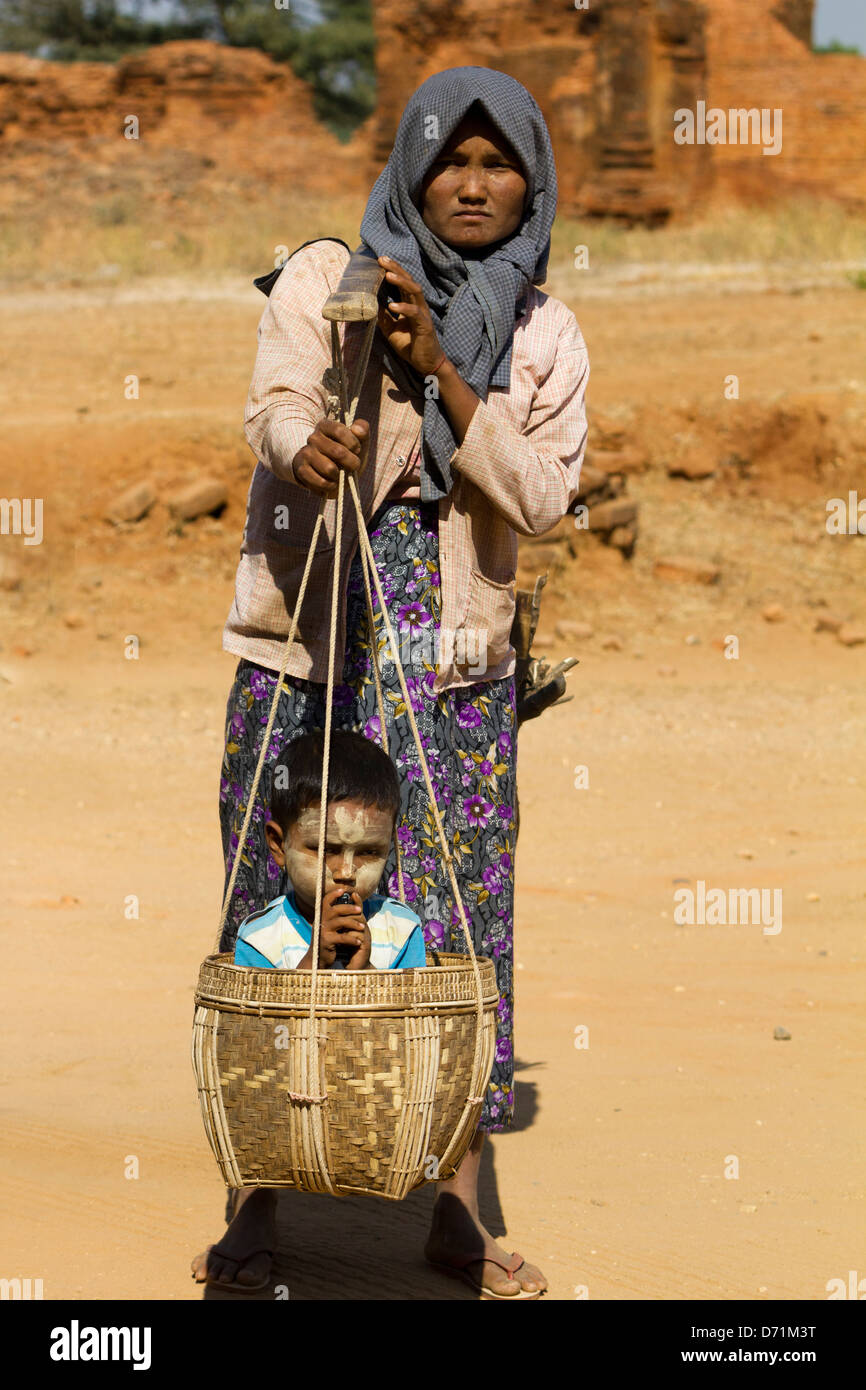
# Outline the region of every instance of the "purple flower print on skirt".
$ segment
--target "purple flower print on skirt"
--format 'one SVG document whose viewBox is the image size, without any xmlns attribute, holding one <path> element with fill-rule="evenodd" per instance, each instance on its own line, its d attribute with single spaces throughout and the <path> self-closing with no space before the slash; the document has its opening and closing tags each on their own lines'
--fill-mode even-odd
<svg viewBox="0 0 866 1390">
<path fill-rule="evenodd" d="M 256 701 L 267 700 L 269 693 L 272 697 L 275 674 L 268 679 L 267 673 L 254 668 L 250 675 L 250 687 L 251 693 Z"/>
<path fill-rule="evenodd" d="M 419 897 L 419 888 L 409 875 L 405 864 L 403 870 L 405 899 L 408 904 L 415 903 Z M 396 868 L 388 878 L 388 894 L 395 899 L 399 898 L 399 886 Z"/>
<path fill-rule="evenodd" d="M 381 723 L 378 715 L 373 715 L 365 723 L 363 729 L 364 736 L 381 745 L 382 741 L 381 734 Z"/>
<path fill-rule="evenodd" d="M 445 929 L 442 923 L 434 918 L 431 918 L 424 923 L 424 933 L 427 944 L 435 950 L 442 951 L 445 949 Z"/>
<path fill-rule="evenodd" d="M 489 893 L 493 895 L 498 894 L 502 886 L 502 881 L 499 872 L 498 867 L 486 866 L 482 872 L 482 880 Z"/>
<path fill-rule="evenodd" d="M 470 825 L 484 827 L 489 819 L 494 808 L 492 803 L 485 800 L 483 796 L 477 794 L 464 799 L 464 808 Z"/>
<path fill-rule="evenodd" d="M 474 705 L 470 704 L 460 703 L 457 709 L 457 723 L 461 729 L 473 729 L 479 727 L 482 722 L 482 716 L 480 712 Z"/>
<path fill-rule="evenodd" d="M 407 631 L 411 629 L 423 627 L 432 621 L 431 615 L 425 612 L 420 602 L 413 601 L 400 607 L 396 614 L 399 631 Z"/>
<path fill-rule="evenodd" d="M 408 643 L 404 671 L 447 840 L 455 853 L 455 870 L 476 953 L 494 960 L 500 997 L 494 1065 L 479 1128 L 486 1131 L 502 1130 L 513 1122 L 513 930 L 516 739 L 513 677 L 434 693 L 430 642 Z M 430 816 L 429 798 L 394 665 L 382 668 L 389 753 L 401 779 L 401 801 L 397 824 L 406 901 L 421 918 L 429 949 L 465 953 L 462 925 Z M 389 616 L 395 632 L 437 633 L 441 609 L 436 505 L 412 501 L 383 506 L 369 532 Z M 270 768 L 287 741 L 325 723 L 324 686 L 287 675 L 282 688 L 275 727 L 222 943 L 224 951 L 232 948 L 241 920 L 287 890 L 288 881 L 267 850 L 263 827 L 269 818 Z M 220 781 L 220 814 L 228 879 L 274 688 L 275 673 L 241 660 L 228 702 L 225 752 Z M 357 554 L 347 577 L 347 639 L 342 676 L 335 687 L 333 727 L 354 729 L 382 744 L 360 559 Z M 395 857 L 392 847 L 379 892 L 399 897 Z M 377 602 L 374 617 L 376 640 L 386 635 Z"/>
</svg>

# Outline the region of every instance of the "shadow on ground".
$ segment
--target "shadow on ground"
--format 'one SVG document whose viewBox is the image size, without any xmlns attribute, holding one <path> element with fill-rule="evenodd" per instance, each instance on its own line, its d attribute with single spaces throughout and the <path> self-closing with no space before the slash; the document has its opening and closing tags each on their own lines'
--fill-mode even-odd
<svg viewBox="0 0 866 1390">
<path fill-rule="evenodd" d="M 289 1191 L 281 1192 L 278 1207 L 278 1244 L 271 1287 L 255 1295 L 240 1295 L 204 1287 L 206 1301 L 271 1301 L 282 1299 L 306 1301 L 423 1300 L 475 1300 L 479 1297 L 471 1287 L 428 1266 L 424 1259 L 423 1250 L 435 1199 L 435 1187 L 430 1183 L 401 1202 L 387 1202 L 376 1198 L 354 1197 L 338 1199 Z M 507 1132 L 484 1145 L 479 1184 L 481 1219 L 498 1240 L 506 1234 L 506 1225 L 498 1190 L 496 1163 L 507 1162 Z M 533 1123 L 537 1108 L 537 1088 L 534 1082 L 515 1082 L 516 1118 L 513 1131 L 526 1130 Z M 534 1064 L 516 1063 L 517 1072 L 527 1072 Z"/>
</svg>

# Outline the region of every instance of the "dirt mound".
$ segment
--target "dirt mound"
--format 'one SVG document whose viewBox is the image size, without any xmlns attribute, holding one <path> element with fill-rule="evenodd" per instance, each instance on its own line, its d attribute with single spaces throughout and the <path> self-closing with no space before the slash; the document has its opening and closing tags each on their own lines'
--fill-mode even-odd
<svg viewBox="0 0 866 1390">
<path fill-rule="evenodd" d="M 862 436 L 862 406 L 847 408 L 837 394 L 814 393 L 786 397 L 783 402 L 743 401 L 701 410 L 688 406 L 657 412 L 652 409 L 642 410 L 634 425 L 634 442 L 645 449 L 651 463 L 660 472 L 691 479 L 714 492 L 782 500 L 808 500 L 832 494 L 834 489 L 862 488 L 866 482 L 866 449 Z"/>
<path fill-rule="evenodd" d="M 131 185 L 151 190 L 156 198 L 196 195 L 201 189 L 218 196 L 228 186 L 274 179 L 290 180 L 295 191 L 328 194 L 337 186 L 352 191 L 363 182 L 356 141 L 343 146 L 314 116 L 310 89 L 287 68 L 257 50 L 229 48 L 205 41 L 179 41 L 130 55 L 113 65 L 90 63 L 63 64 L 0 53 L 0 155 L 5 165 L 2 203 L 12 212 L 59 190 L 85 200 Z"/>
</svg>

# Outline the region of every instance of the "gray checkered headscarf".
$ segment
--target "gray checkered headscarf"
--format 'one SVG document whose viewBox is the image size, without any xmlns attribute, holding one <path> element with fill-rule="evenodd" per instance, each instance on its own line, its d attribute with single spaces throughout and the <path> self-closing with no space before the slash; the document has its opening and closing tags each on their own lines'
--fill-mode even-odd
<svg viewBox="0 0 866 1390">
<path fill-rule="evenodd" d="M 529 284 L 544 283 L 557 196 L 556 172 L 549 134 L 540 109 L 528 90 L 509 75 L 485 67 L 468 66 L 448 69 L 429 78 L 412 95 L 402 115 L 389 158 L 370 195 L 360 229 L 363 241 L 377 256 L 388 255 L 399 264 L 422 286 L 442 348 L 480 399 L 486 400 L 489 386 L 509 387 L 513 333 L 518 306 Z M 513 234 L 477 258 L 466 260 L 425 225 L 416 203 L 424 175 L 464 116 L 477 102 L 518 154 L 528 186 L 523 219 Z M 432 501 L 450 492 L 452 481 L 449 461 L 457 445 L 447 414 L 438 401 L 427 400 L 424 406 L 420 495 Z M 385 368 L 397 382 L 408 366 L 385 349 Z"/>
</svg>

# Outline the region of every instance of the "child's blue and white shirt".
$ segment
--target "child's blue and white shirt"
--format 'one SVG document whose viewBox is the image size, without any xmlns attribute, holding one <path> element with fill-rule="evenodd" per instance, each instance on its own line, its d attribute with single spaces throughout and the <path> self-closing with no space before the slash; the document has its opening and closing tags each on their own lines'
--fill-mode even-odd
<svg viewBox="0 0 866 1390">
<path fill-rule="evenodd" d="M 291 888 L 287 895 L 275 899 L 264 909 L 247 917 L 239 928 L 234 957 L 234 964 L 264 968 L 296 969 L 308 951 L 312 937 L 312 928 L 297 908 Z M 423 967 L 426 963 L 423 930 L 420 917 L 399 901 L 373 894 L 361 905 L 371 933 L 371 965 L 378 969 Z M 334 968 L 346 968 L 336 960 Z"/>
</svg>

